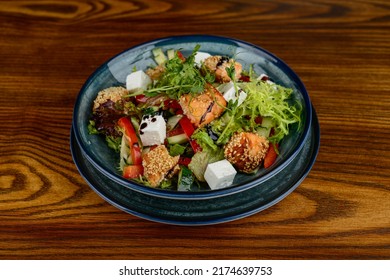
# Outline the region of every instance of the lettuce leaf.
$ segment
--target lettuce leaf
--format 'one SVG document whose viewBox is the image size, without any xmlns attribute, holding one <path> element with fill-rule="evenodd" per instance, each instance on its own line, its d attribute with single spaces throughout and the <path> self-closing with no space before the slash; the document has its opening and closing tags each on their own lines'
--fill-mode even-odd
<svg viewBox="0 0 390 280">
<path fill-rule="evenodd" d="M 188 167 L 193 173 L 198 180 L 202 182 L 205 182 L 204 175 L 205 172 L 208 164 L 211 163 L 221 160 L 224 158 L 223 149 L 216 149 L 218 150 L 214 151 L 211 149 L 205 149 L 200 152 L 195 153 Z"/>
<path fill-rule="evenodd" d="M 196 140 L 198 144 L 202 147 L 203 150 L 208 149 L 210 149 L 215 152 L 216 151 L 219 149 L 220 149 L 214 142 L 210 137 L 207 132 L 203 129 L 198 129 L 191 137 L 191 138 Z"/>
<path fill-rule="evenodd" d="M 258 81 L 256 82 L 244 83 L 244 89 L 248 94 L 247 99 L 243 102 L 243 106 L 239 113 L 249 115 L 249 124 L 252 129 L 259 125 L 255 121 L 256 116 L 269 117 L 275 122 L 274 133 L 269 139 L 271 142 L 278 143 L 285 136 L 289 134 L 290 125 L 296 123 L 297 123 L 299 128 L 301 124 L 301 118 L 302 106 L 300 102 L 292 100 L 293 90 L 273 83 L 269 83 L 265 81 Z"/>
<path fill-rule="evenodd" d="M 299 102 L 292 99 L 293 90 L 276 84 L 255 80 L 251 82 L 239 83 L 239 87 L 247 93 L 247 97 L 241 105 L 237 107 L 237 102 L 229 102 L 226 112 L 218 119 L 211 123 L 211 128 L 219 137 L 215 144 L 223 144 L 227 143 L 234 132 L 241 131 L 254 131 L 262 125 L 257 120 L 258 116 L 265 117 L 270 117 L 275 123 L 273 135 L 269 139 L 271 142 L 276 143 L 280 142 L 284 136 L 288 135 L 291 124 L 297 123 L 299 128 L 301 124 L 301 116 L 302 106 Z"/>
</svg>

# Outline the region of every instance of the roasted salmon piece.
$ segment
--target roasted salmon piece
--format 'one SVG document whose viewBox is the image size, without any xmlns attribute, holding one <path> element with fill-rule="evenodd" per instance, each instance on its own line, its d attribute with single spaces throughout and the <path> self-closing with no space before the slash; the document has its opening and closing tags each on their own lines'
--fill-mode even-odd
<svg viewBox="0 0 390 280">
<path fill-rule="evenodd" d="M 190 120 L 192 124 L 197 127 L 201 127 L 209 123 L 220 116 L 224 111 L 227 105 L 227 103 L 223 96 L 216 88 L 209 84 L 207 84 L 204 91 L 198 95 L 189 94 L 185 94 L 180 97 L 179 102 L 183 110 L 183 112 Z"/>
<path fill-rule="evenodd" d="M 165 70 L 165 66 L 163 65 L 159 65 L 153 68 L 150 68 L 146 70 L 146 74 L 153 80 L 157 80 L 161 77 Z"/>
<path fill-rule="evenodd" d="M 217 82 L 223 83 L 227 83 L 231 81 L 231 79 L 228 74 L 226 70 L 226 68 L 228 68 L 234 65 L 235 75 L 234 79 L 238 80 L 241 76 L 242 70 L 242 65 L 233 59 L 223 56 L 210 56 L 204 60 L 204 66 L 210 72 L 215 74 L 215 78 Z"/>
</svg>

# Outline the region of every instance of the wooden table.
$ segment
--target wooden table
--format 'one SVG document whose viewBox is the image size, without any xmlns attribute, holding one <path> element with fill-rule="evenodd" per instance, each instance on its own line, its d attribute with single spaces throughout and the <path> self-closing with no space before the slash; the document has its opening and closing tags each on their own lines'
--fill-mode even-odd
<svg viewBox="0 0 390 280">
<path fill-rule="evenodd" d="M 233 0 L 225 1 L 184 1 L 178 0 L 114 1 L 1 1 L 0 10 L 0 219 L 0 259 L 390 259 L 390 3 L 386 0 L 339 1 L 330 0 L 292 1 L 288 0 L 268 1 Z M 70 154 L 69 141 L 74 102 L 83 83 L 98 66 L 114 55 L 134 45 L 159 37 L 185 34 L 207 34 L 233 37 L 259 45 L 277 55 L 296 71 L 306 86 L 318 115 L 321 128 L 321 148 L 316 162 L 310 174 L 294 192 L 275 206 L 247 218 L 223 224 L 201 227 L 173 226 L 147 221 L 125 213 L 107 203 L 91 190 L 78 172 Z"/>
</svg>

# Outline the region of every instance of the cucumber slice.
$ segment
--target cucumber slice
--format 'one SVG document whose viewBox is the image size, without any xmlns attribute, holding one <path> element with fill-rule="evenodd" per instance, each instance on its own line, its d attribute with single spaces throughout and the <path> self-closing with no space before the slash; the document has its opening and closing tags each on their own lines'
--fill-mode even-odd
<svg viewBox="0 0 390 280">
<path fill-rule="evenodd" d="M 268 138 L 270 134 L 271 130 L 271 128 L 264 127 L 260 127 L 256 129 L 256 133 L 260 136 L 262 136 L 266 138 Z"/>
<path fill-rule="evenodd" d="M 167 55 L 169 60 L 174 58 L 175 56 L 175 50 L 174 49 L 171 49 L 167 50 Z"/>
<path fill-rule="evenodd" d="M 183 134 L 180 134 L 173 136 L 167 138 L 167 142 L 172 145 L 173 144 L 182 144 L 188 142 L 189 140 L 186 134 L 185 133 L 181 133 Z"/>
<path fill-rule="evenodd" d="M 180 115 L 174 115 L 168 118 L 167 123 L 167 130 L 169 131 L 173 129 L 177 124 L 178 124 L 179 120 L 184 116 L 179 114 Z"/>
<path fill-rule="evenodd" d="M 168 60 L 166 56 L 162 50 L 161 48 L 156 48 L 152 50 L 153 55 L 155 60 L 158 65 L 159 65 L 163 64 Z"/>
<path fill-rule="evenodd" d="M 157 106 L 151 106 L 149 107 L 148 107 L 145 109 L 143 111 L 144 116 L 148 115 L 152 115 L 158 112 L 159 112 L 159 107 Z"/>
<path fill-rule="evenodd" d="M 182 166 L 179 174 L 178 185 L 178 191 L 190 191 L 191 189 L 191 187 L 194 182 L 194 176 L 190 169 L 184 166 Z"/>
<path fill-rule="evenodd" d="M 124 134 L 123 135 L 121 140 L 120 159 L 120 170 L 123 171 L 123 168 L 127 165 L 131 164 L 130 149 L 128 143 Z"/>
<path fill-rule="evenodd" d="M 261 126 L 267 128 L 271 128 L 275 126 L 275 123 L 273 119 L 269 117 L 263 117 L 262 121 Z"/>
<path fill-rule="evenodd" d="M 139 124 L 138 120 L 134 117 L 131 117 L 130 119 L 133 126 L 135 130 L 135 131 L 139 131 Z"/>
</svg>

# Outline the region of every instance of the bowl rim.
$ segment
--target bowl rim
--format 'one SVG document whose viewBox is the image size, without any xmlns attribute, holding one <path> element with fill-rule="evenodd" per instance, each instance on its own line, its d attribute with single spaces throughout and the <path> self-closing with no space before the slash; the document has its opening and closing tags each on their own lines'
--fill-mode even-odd
<svg viewBox="0 0 390 280">
<path fill-rule="evenodd" d="M 295 158 L 304 145 L 307 140 L 312 120 L 312 106 L 309 95 L 303 83 L 297 74 L 281 59 L 267 50 L 255 44 L 238 39 L 224 36 L 201 34 L 195 34 L 191 35 L 180 35 L 164 37 L 151 40 L 138 44 L 124 50 L 108 59 L 95 70 L 89 76 L 81 88 L 76 99 L 73 111 L 72 126 L 77 144 L 79 145 L 82 152 L 92 165 L 112 180 L 122 185 L 131 189 L 142 193 L 165 198 L 180 199 L 207 199 L 234 194 L 253 187 L 268 180 L 277 174 Z M 262 176 L 244 184 L 221 189 L 192 192 L 183 192 L 153 188 L 124 179 L 118 174 L 114 174 L 96 162 L 93 156 L 89 154 L 84 142 L 77 131 L 78 126 L 77 121 L 81 99 L 85 91 L 99 73 L 106 69 L 106 65 L 126 53 L 142 47 L 154 44 L 155 45 L 172 41 L 172 43 L 177 40 L 185 42 L 198 42 L 201 44 L 202 41 L 211 42 L 215 41 L 227 44 L 232 43 L 249 47 L 264 53 L 276 61 L 279 68 L 283 68 L 283 71 L 289 75 L 300 90 L 305 106 L 305 125 L 302 129 L 302 135 L 300 141 L 293 150 L 288 158 L 286 158 L 277 166 Z"/>
</svg>

